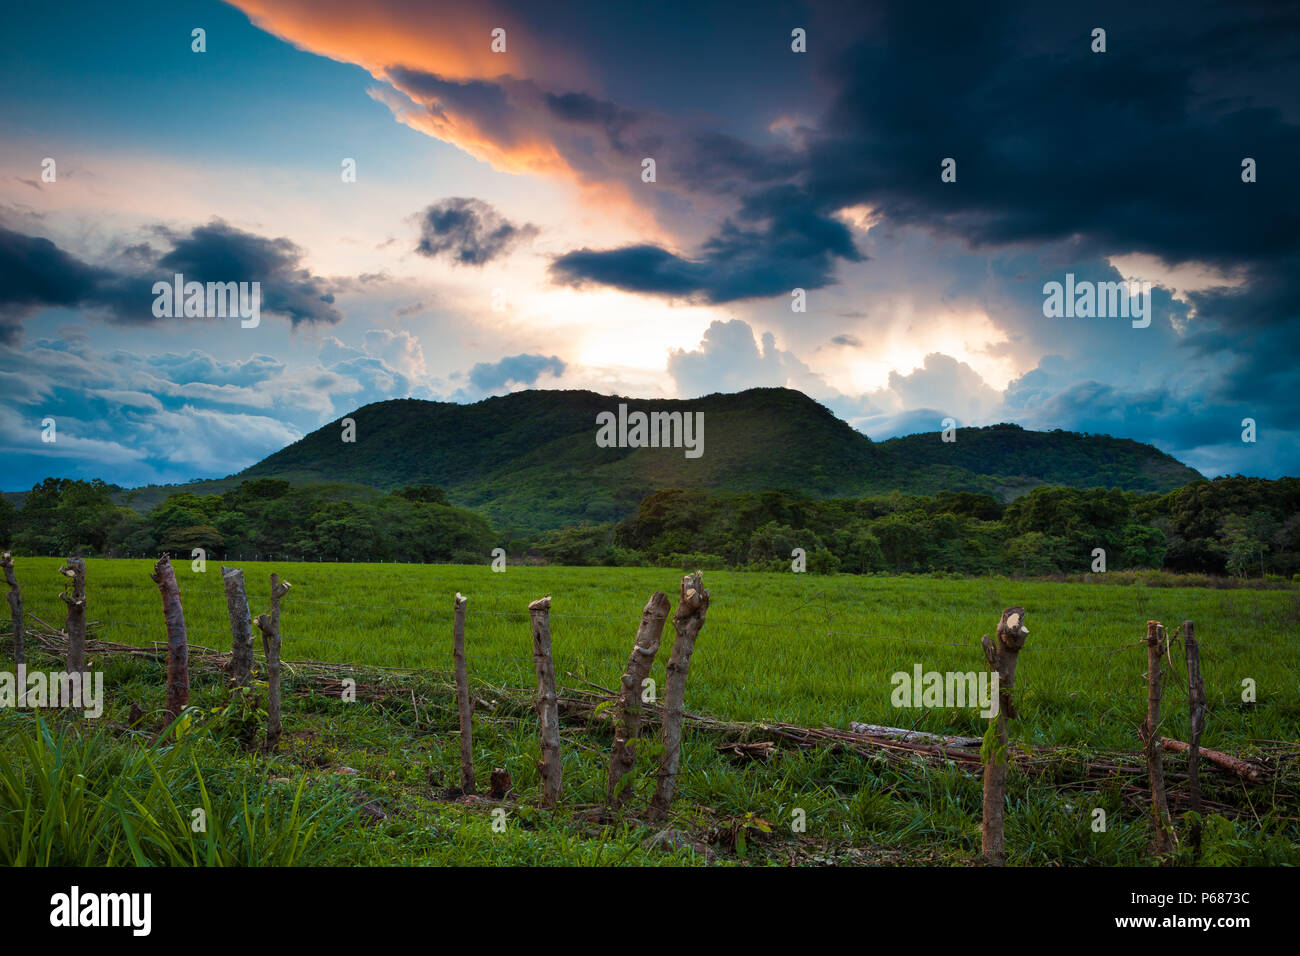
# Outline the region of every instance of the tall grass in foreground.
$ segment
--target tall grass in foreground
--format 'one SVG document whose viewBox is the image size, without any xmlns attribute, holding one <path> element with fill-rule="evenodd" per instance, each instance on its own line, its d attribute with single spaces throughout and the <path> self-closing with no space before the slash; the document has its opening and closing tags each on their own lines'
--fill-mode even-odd
<svg viewBox="0 0 1300 956">
<path fill-rule="evenodd" d="M 0 743 L 0 864 L 8 866 L 200 865 L 207 866 L 291 866 L 326 862 L 331 851 L 338 850 L 355 827 L 354 812 L 338 792 L 304 805 L 305 777 L 294 787 L 268 784 L 243 771 L 230 780 L 210 769 L 207 781 L 199 767 L 201 740 L 195 737 L 177 739 L 171 733 L 155 745 L 141 737 L 124 747 L 103 732 L 84 732 L 68 727 L 54 729 L 41 717 L 10 723 Z"/>
</svg>

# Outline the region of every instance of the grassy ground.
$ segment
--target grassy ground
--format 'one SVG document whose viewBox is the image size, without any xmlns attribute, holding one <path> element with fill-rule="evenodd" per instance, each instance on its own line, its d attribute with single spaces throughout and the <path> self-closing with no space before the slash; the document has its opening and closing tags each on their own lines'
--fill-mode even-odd
<svg viewBox="0 0 1300 956">
<path fill-rule="evenodd" d="M 1121 587 L 1009 580 L 707 572 L 712 606 L 691 667 L 689 706 L 731 718 L 845 727 L 854 720 L 979 736 L 985 724 L 974 711 L 899 711 L 890 705 L 893 672 L 984 670 L 979 637 L 993 630 L 1004 607 L 1025 605 L 1030 634 L 1016 678 L 1021 717 L 1012 732 L 1029 743 L 1131 748 L 1146 705 L 1145 621 L 1195 621 L 1210 707 L 1204 745 L 1238 750 L 1254 739 L 1295 739 L 1300 718 L 1300 590 L 1263 591 Z M 471 673 L 487 682 L 527 686 L 534 680 L 526 607 L 529 601 L 549 593 L 557 672 L 614 687 L 625 664 L 641 609 L 654 589 L 677 601 L 678 575 L 653 569 L 514 567 L 496 574 L 484 566 L 287 564 L 243 564 L 254 615 L 267 608 L 270 571 L 277 570 L 295 586 L 283 604 L 284 658 L 403 667 L 447 668 L 451 659 L 451 604 L 457 590 L 469 596 L 467 646 Z M 89 619 L 102 622 L 101 637 L 123 643 L 165 641 L 158 592 L 149 577 L 151 561 L 88 560 Z M 176 563 L 191 643 L 228 649 L 229 625 L 218 565 L 198 574 Z M 30 559 L 18 562 L 28 611 L 55 625 L 63 622 L 57 559 Z M 1186 734 L 1186 690 L 1179 670 L 1167 691 L 1170 736 Z M 1257 702 L 1242 703 L 1242 680 L 1256 681 Z M 667 641 L 652 673 L 662 687 Z"/>
<path fill-rule="evenodd" d="M 153 734 L 126 726 L 132 701 L 151 712 L 162 704 L 162 663 L 100 655 L 110 701 L 104 718 L 88 728 L 65 715 L 0 710 L 0 862 L 469 863 L 907 862 L 968 863 L 979 855 L 980 780 L 958 765 L 901 764 L 824 750 L 781 750 L 769 761 L 749 761 L 719 752 L 716 734 L 688 732 L 676 818 L 668 830 L 643 818 L 654 747 L 645 745 L 632 808 L 611 823 L 598 820 L 611 735 L 603 722 L 565 724 L 565 804 L 557 811 L 537 811 L 536 728 L 525 689 L 533 682 L 526 603 L 550 592 L 558 679 L 569 686 L 616 686 L 644 600 L 655 587 L 676 598 L 676 575 L 651 569 L 511 568 L 501 575 L 479 567 L 244 564 L 255 614 L 265 606 L 268 572 L 278 569 L 295 587 L 284 602 L 285 657 L 353 663 L 360 701 L 349 704 L 323 692 L 311 668 L 287 671 L 286 738 L 274 757 L 245 746 L 233 720 L 219 714 L 229 697 L 220 675 L 195 668 L 192 703 L 203 712 L 182 739 L 148 745 Z M 705 574 L 713 598 L 687 687 L 687 708 L 736 720 L 782 720 L 814 727 L 859 720 L 978 735 L 985 723 L 971 711 L 893 709 L 889 702 L 893 671 L 982 669 L 977 642 L 1011 603 L 1027 607 L 1030 638 L 1018 671 L 1016 739 L 1037 746 L 1134 750 L 1145 699 L 1143 628 L 1147 618 L 1196 622 L 1211 705 L 1204 745 L 1246 755 L 1265 741 L 1300 738 L 1297 592 L 1120 587 L 1012 581 L 717 573 Z M 1148 839 L 1144 811 L 1116 785 L 1081 786 L 1067 766 L 1048 778 L 1011 773 L 1007 844 L 1012 862 L 1033 865 L 1143 863 Z M 1269 785 L 1245 790 L 1236 778 L 1207 770 L 1206 796 L 1237 811 L 1208 822 L 1203 863 L 1300 863 L 1296 773 L 1291 762 Z M 470 669 L 481 697 L 474 748 L 480 779 L 495 765 L 511 770 L 516 796 L 502 804 L 460 802 L 447 792 L 459 777 L 454 694 L 448 684 L 451 597 L 457 589 L 469 596 Z M 163 639 L 158 597 L 143 560 L 88 562 L 89 619 L 103 623 L 96 637 L 140 645 Z M 217 565 L 200 574 L 177 564 L 191 642 L 225 649 L 229 632 Z M 61 625 L 59 561 L 19 560 L 28 612 Z M 1176 681 L 1166 699 L 1167 735 L 1185 734 L 1185 692 Z M 207 808 L 208 833 L 192 832 L 192 811 Z M 1241 702 L 1241 679 L 1256 681 L 1258 702 Z M 1091 829 L 1096 807 L 1107 809 L 1106 832 Z M 671 626 L 654 675 L 662 685 Z M 433 669 L 410 674 L 380 670 L 379 666 Z M 493 809 L 505 809 L 505 827 L 494 830 Z"/>
</svg>

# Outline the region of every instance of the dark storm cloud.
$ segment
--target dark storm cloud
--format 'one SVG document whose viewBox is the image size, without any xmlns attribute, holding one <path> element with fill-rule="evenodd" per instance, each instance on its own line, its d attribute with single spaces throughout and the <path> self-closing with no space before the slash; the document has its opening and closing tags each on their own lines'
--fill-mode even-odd
<svg viewBox="0 0 1300 956">
<path fill-rule="evenodd" d="M 38 309 L 54 307 L 78 308 L 103 312 L 113 321 L 132 324 L 148 324 L 160 321 L 152 313 L 154 282 L 182 273 L 186 281 L 261 282 L 263 311 L 287 316 L 295 326 L 303 322 L 337 323 L 343 316 L 333 305 L 334 297 L 330 283 L 300 267 L 301 250 L 286 238 L 269 239 L 238 230 L 218 220 L 182 234 L 161 226 L 154 231 L 171 242 L 172 249 L 160 257 L 146 242 L 127 246 L 119 258 L 127 263 L 127 270 L 90 265 L 62 249 L 48 239 L 25 235 L 0 226 L 0 342 L 16 342 L 24 318 Z"/>
<path fill-rule="evenodd" d="M 706 264 L 688 261 L 654 245 L 643 244 L 599 251 L 585 248 L 562 255 L 552 262 L 549 270 L 556 281 L 566 285 L 579 286 L 591 283 L 616 287 L 627 291 L 676 296 L 695 295 L 709 282 L 710 270 Z"/>
<path fill-rule="evenodd" d="M 692 134 L 687 140 L 686 147 L 673 164 L 673 174 L 690 190 L 746 195 L 761 185 L 789 180 L 801 172 L 803 158 L 789 146 L 756 147 L 737 137 L 714 131 L 703 131 Z"/>
<path fill-rule="evenodd" d="M 583 249 L 558 256 L 550 266 L 551 277 L 560 284 L 579 286 L 595 283 L 640 293 L 689 298 L 714 303 L 791 293 L 793 288 L 818 289 L 834 281 L 834 259 L 861 260 L 847 227 L 841 222 L 818 213 L 806 193 L 796 187 L 782 185 L 748 197 L 737 215 L 726 221 L 716 235 L 703 244 L 699 258 L 685 259 L 649 243 L 608 250 Z"/>
<path fill-rule="evenodd" d="M 442 256 L 462 265 L 482 266 L 506 253 L 517 244 L 536 235 L 539 230 L 531 224 L 516 225 L 505 219 L 489 204 L 475 198 L 451 197 L 432 204 L 423 211 L 420 219 L 421 237 L 416 249 L 419 254 L 430 257 Z"/>
<path fill-rule="evenodd" d="M 18 340 L 23 317 L 33 311 L 48 307 L 74 307 L 84 304 L 94 304 L 104 287 L 112 278 L 112 273 L 91 266 L 65 252 L 47 239 L 29 236 L 0 227 L 0 342 L 12 343 Z"/>
<path fill-rule="evenodd" d="M 1199 359 L 1216 358 L 1227 363 L 1222 377 L 1199 384 L 1207 400 L 1229 404 L 1249 417 L 1270 417 L 1280 424 L 1292 422 L 1296 394 L 1300 392 L 1300 367 L 1295 359 L 1300 346 L 1300 257 L 1299 253 L 1287 259 L 1252 264 L 1244 269 L 1239 286 L 1188 292 L 1188 299 L 1196 309 L 1197 321 L 1192 323 L 1182 344 L 1182 352 Z M 1289 474 L 1300 473 L 1300 445 L 1293 450 Z"/>
<path fill-rule="evenodd" d="M 567 364 L 556 356 L 549 357 L 538 354 L 521 354 L 506 357 L 495 363 L 477 363 L 470 371 L 468 377 L 472 385 L 483 391 L 490 391 L 502 388 L 512 383 L 532 385 L 545 371 L 557 377 L 565 371 Z"/>
<path fill-rule="evenodd" d="M 1010 11 L 996 4 L 946 7 L 940 17 L 923 5 L 887 6 L 877 27 L 862 34 L 839 54 L 827 74 L 839 90 L 809 154 L 810 193 L 833 207 L 867 202 L 898 224 L 911 223 L 981 243 L 1040 241 L 1082 235 L 1104 253 L 1152 252 L 1171 262 L 1195 260 L 1223 263 L 1274 255 L 1296 245 L 1300 232 L 1300 183 L 1280 174 L 1300 152 L 1300 129 L 1277 108 L 1242 99 L 1206 98 L 1207 60 L 1224 70 L 1266 73 L 1268 66 L 1227 56 L 1217 38 L 1220 27 L 1238 34 L 1281 29 L 1300 39 L 1300 12 L 1285 16 L 1250 10 L 1176 7 L 1176 16 L 1161 17 L 1126 7 Z M 1251 155 L 1273 174 L 1250 186 L 1241 182 L 1241 160 Z M 1107 53 L 1091 53 L 1089 32 L 1094 25 L 1108 26 Z M 941 183 L 938 164 L 947 156 L 957 160 L 957 183 Z M 1153 47 L 1148 31 L 1158 26 L 1161 43 Z M 1296 78 L 1294 61 L 1285 70 Z"/>
<path fill-rule="evenodd" d="M 260 281 L 263 310 L 289 317 L 295 327 L 302 323 L 336 324 L 344 317 L 334 306 L 334 290 L 329 282 L 301 267 L 302 249 L 287 238 L 270 239 L 237 229 L 218 219 L 182 235 L 160 228 L 160 233 L 172 241 L 173 249 L 157 261 L 159 270 L 182 273 L 187 281 L 242 282 Z"/>
<path fill-rule="evenodd" d="M 563 94 L 547 93 L 544 98 L 545 105 L 555 118 L 570 123 L 592 127 L 601 130 L 616 151 L 626 153 L 628 148 L 624 141 L 624 134 L 641 119 L 640 114 L 611 102 L 598 99 L 586 93 L 568 92 Z"/>
</svg>

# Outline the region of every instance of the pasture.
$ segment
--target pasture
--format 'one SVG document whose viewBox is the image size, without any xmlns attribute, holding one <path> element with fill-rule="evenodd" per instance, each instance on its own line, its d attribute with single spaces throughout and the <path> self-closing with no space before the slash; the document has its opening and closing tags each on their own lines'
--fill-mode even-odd
<svg viewBox="0 0 1300 956">
<path fill-rule="evenodd" d="M 282 603 L 283 659 L 354 665 L 330 673 L 357 677 L 359 705 L 322 694 L 308 679 L 310 668 L 286 665 L 285 741 L 275 756 L 250 752 L 218 732 L 218 720 L 177 746 L 188 754 L 131 771 L 145 738 L 123 730 L 128 702 L 156 712 L 162 705 L 162 665 L 147 658 L 104 660 L 110 707 L 86 737 L 60 714 L 46 716 L 64 732 L 42 749 L 32 712 L 0 712 L 0 735 L 24 742 L 3 772 L 38 782 L 0 796 L 32 820 L 60 793 L 53 778 L 79 768 L 106 788 L 137 786 L 142 809 L 131 830 L 156 829 L 138 852 L 151 862 L 339 863 L 972 863 L 979 858 L 980 780 L 961 766 L 876 760 L 828 748 L 780 751 L 766 760 L 745 759 L 689 725 L 671 837 L 642 816 L 655 746 L 645 741 L 630 805 L 616 822 L 591 816 L 602 801 L 611 735 L 605 725 L 565 722 L 564 800 L 555 811 L 537 810 L 537 726 L 529 704 L 535 683 L 527 604 L 549 593 L 557 680 L 561 687 L 597 692 L 618 687 L 644 601 L 658 588 L 676 604 L 680 574 L 670 569 L 458 566 L 241 562 L 254 615 L 266 610 L 272 570 L 294 585 Z M 1145 621 L 1195 621 L 1210 709 L 1202 746 L 1250 757 L 1300 737 L 1300 591 L 1222 590 L 985 579 L 704 572 L 712 600 L 687 681 L 686 709 L 727 720 L 847 729 L 850 720 L 979 737 L 988 723 L 973 709 L 892 707 L 894 672 L 984 670 L 979 637 L 992 632 L 1004 607 L 1024 605 L 1030 634 L 1017 674 L 1013 742 L 1080 756 L 1136 751 L 1146 697 Z M 1150 863 L 1148 821 L 1133 788 L 1144 776 L 1099 785 L 1071 772 L 1066 761 L 1046 775 L 1011 774 L 1006 842 L 1011 863 L 1085 865 Z M 1209 819 L 1203 863 L 1299 863 L 1295 762 L 1283 761 L 1272 783 L 1246 791 L 1234 776 L 1202 769 L 1207 801 L 1236 811 Z M 88 559 L 87 590 L 91 638 L 142 646 L 166 641 L 151 561 Z M 484 810 L 447 798 L 458 764 L 452 661 L 452 599 L 457 590 L 469 597 L 465 644 L 476 697 L 475 763 L 482 787 L 492 766 L 510 769 L 515 787 L 508 828 L 498 833 Z M 218 561 L 199 574 L 176 561 L 190 644 L 228 651 L 230 633 Z M 100 817 L 50 828 L 47 861 L 129 862 L 125 839 Z M 18 559 L 27 614 L 56 626 L 62 623 L 60 560 Z M 1161 733 L 1186 740 L 1187 700 L 1181 650 L 1173 646 Z M 179 810 L 211 800 L 211 815 L 225 821 L 221 843 L 165 824 L 167 808 L 150 802 L 173 799 Z M 219 674 L 194 670 L 191 703 L 207 715 L 219 711 L 229 695 Z M 0 813 L 0 861 L 33 862 L 19 855 Z M 314 819 L 311 839 L 289 849 L 275 838 Z M 671 621 L 651 674 L 662 689 L 672 637 Z M 1096 806 L 1110 814 L 1101 833 L 1088 825 Z M 795 835 L 789 821 L 802 813 L 808 828 Z M 1168 754 L 1165 766 L 1177 775 L 1183 758 Z M 1254 681 L 1255 701 L 1241 697 L 1246 679 Z M 296 785 L 303 806 L 285 796 Z"/>
<path fill-rule="evenodd" d="M 1235 750 L 1255 739 L 1294 739 L 1300 726 L 1300 590 L 1157 588 L 1029 581 L 711 571 L 704 574 L 712 605 L 694 657 L 687 693 L 688 709 L 731 719 L 846 728 L 851 720 L 978 737 L 986 724 L 974 710 L 919 712 L 890 705 L 894 672 L 985 670 L 978 639 L 992 632 L 1004 607 L 1025 606 L 1030 633 L 1017 676 L 1018 718 L 1012 732 L 1024 742 L 1135 750 L 1135 729 L 1146 709 L 1145 621 L 1195 622 L 1210 709 L 1203 746 Z M 446 671 L 451 665 L 451 605 L 457 590 L 469 597 L 466 646 L 471 676 L 490 684 L 529 687 L 535 683 L 526 605 L 549 593 L 557 675 L 606 687 L 617 686 L 644 603 L 656 588 L 676 603 L 679 574 L 669 569 L 512 566 L 500 573 L 484 566 L 241 562 L 254 615 L 266 609 L 272 570 L 294 585 L 283 604 L 284 658 Z M 166 643 L 157 591 L 150 579 L 151 560 L 87 560 L 88 620 L 101 622 L 100 638 L 130 644 Z M 180 559 L 176 566 L 191 643 L 228 651 L 230 632 L 218 562 L 198 574 Z M 27 610 L 54 625 L 63 622 L 58 559 L 25 559 L 20 568 Z M 1185 738 L 1186 690 L 1180 655 L 1175 652 L 1165 706 L 1171 736 Z M 651 674 L 661 686 L 672 634 L 670 625 Z M 1255 680 L 1256 702 L 1242 702 L 1243 679 Z"/>
</svg>

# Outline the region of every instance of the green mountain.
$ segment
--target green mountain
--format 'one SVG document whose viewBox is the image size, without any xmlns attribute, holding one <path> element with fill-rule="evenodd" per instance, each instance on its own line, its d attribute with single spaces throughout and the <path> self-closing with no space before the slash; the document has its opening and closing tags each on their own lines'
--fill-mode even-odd
<svg viewBox="0 0 1300 956">
<path fill-rule="evenodd" d="M 633 513 L 641 499 L 655 490 L 674 487 L 724 491 L 791 489 L 815 497 L 844 497 L 897 490 L 923 494 L 944 490 L 985 492 L 1007 501 L 1041 484 L 1165 492 L 1202 476 L 1156 449 L 1133 441 L 1058 431 L 1040 434 L 1011 425 L 958 429 L 956 442 L 942 442 L 938 432 L 874 443 L 805 394 L 787 389 L 763 388 L 687 401 L 627 399 L 585 391 L 529 390 L 465 405 L 407 399 L 370 404 L 346 416 L 355 421 L 355 442 L 344 442 L 341 421 L 327 425 L 231 478 L 185 487 L 208 494 L 253 477 L 278 477 L 299 484 L 323 482 L 391 489 L 425 482 L 445 488 L 452 503 L 479 511 L 501 532 L 530 533 L 554 527 L 612 521 Z M 682 448 L 600 448 L 596 441 L 598 413 L 616 412 L 621 402 L 632 412 L 704 412 L 703 455 L 689 459 Z M 145 489 L 135 503 L 137 507 L 151 504 L 153 489 Z"/>
<path fill-rule="evenodd" d="M 955 442 L 943 443 L 935 432 L 889 439 L 876 446 L 890 453 L 915 479 L 904 487 L 908 492 L 932 494 L 945 490 L 984 491 L 1005 503 L 1042 484 L 1086 488 L 1120 488 L 1127 491 L 1162 492 L 1173 490 L 1204 476 L 1155 447 L 1128 439 L 1063 431 L 1035 432 L 1007 423 L 989 426 L 957 429 Z"/>
</svg>

